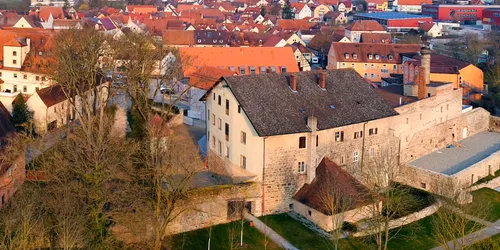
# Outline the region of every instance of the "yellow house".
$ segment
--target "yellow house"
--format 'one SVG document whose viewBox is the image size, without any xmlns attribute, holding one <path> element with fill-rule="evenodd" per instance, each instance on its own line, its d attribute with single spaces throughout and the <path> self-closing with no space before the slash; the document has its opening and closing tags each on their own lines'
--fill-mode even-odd
<svg viewBox="0 0 500 250">
<path fill-rule="evenodd" d="M 380 82 L 382 77 L 389 77 L 392 73 L 403 74 L 402 59 L 401 53 L 413 53 L 420 50 L 420 45 L 398 44 L 375 44 L 353 43 L 332 43 L 328 57 L 328 62 L 327 69 L 334 69 L 353 68 L 363 77 L 373 82 Z"/>
</svg>

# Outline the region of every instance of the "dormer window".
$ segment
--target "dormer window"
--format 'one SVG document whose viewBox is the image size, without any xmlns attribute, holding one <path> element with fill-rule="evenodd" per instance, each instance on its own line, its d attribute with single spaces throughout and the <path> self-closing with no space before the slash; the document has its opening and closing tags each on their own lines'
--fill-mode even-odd
<svg viewBox="0 0 500 250">
<path fill-rule="evenodd" d="M 201 39 L 198 39 L 198 43 L 201 43 Z"/>
<path fill-rule="evenodd" d="M 393 55 L 389 54 L 388 57 L 389 60 L 393 60 Z"/>
<path fill-rule="evenodd" d="M 350 57 L 351 56 L 347 53 L 344 54 L 345 59 L 349 59 Z"/>
<path fill-rule="evenodd" d="M 368 59 L 371 60 L 373 59 L 373 55 L 372 54 L 368 54 Z"/>
<path fill-rule="evenodd" d="M 379 60 L 380 58 L 381 57 L 377 54 L 375 54 L 375 60 Z"/>
<path fill-rule="evenodd" d="M 353 59 L 357 59 L 357 54 L 355 53 L 352 54 Z"/>
<path fill-rule="evenodd" d="M 217 43 L 217 40 L 215 39 L 214 38 L 213 43 Z"/>
<path fill-rule="evenodd" d="M 39 56 L 42 56 L 44 54 L 42 53 L 44 52 L 40 51 L 38 52 Z"/>
</svg>

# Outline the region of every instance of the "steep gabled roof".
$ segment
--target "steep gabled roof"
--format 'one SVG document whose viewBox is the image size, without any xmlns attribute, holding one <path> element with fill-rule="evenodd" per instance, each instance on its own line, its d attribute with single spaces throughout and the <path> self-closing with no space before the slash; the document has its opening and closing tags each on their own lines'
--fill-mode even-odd
<svg viewBox="0 0 500 250">
<path fill-rule="evenodd" d="M 340 211 L 340 209 L 345 209 L 349 210 L 370 204 L 370 203 L 375 201 L 370 195 L 370 191 L 362 184 L 340 167 L 334 162 L 325 157 L 322 160 L 316 169 L 316 175 L 314 180 L 309 184 L 305 184 L 292 198 L 326 215 L 336 214 L 344 211 Z M 336 199 L 338 195 L 338 201 L 331 201 L 339 205 L 339 211 L 332 211 L 331 204 L 329 207 L 328 202 L 331 199 Z"/>
<path fill-rule="evenodd" d="M 36 92 L 42 101 L 46 106 L 46 107 L 50 107 L 54 105 L 64 101 L 68 99 L 67 98 L 65 94 L 61 85 L 54 85 L 49 87 L 37 90 Z"/>
<path fill-rule="evenodd" d="M 39 15 L 41 19 L 46 22 L 48 21 L 50 14 L 52 14 L 52 17 L 55 19 L 64 19 L 65 17 L 64 12 L 62 7 L 48 6 L 40 6 Z"/>
<path fill-rule="evenodd" d="M 431 73 L 452 74 L 459 74 L 458 70 L 460 70 L 472 64 L 458 59 L 457 59 L 443 55 L 432 53 L 431 56 L 431 70 L 430 68 Z M 411 63 L 415 65 L 420 65 L 420 59 L 421 59 L 420 55 L 415 55 Z"/>
<path fill-rule="evenodd" d="M 261 67 L 275 67 L 279 72 L 279 67 L 286 67 L 288 72 L 298 72 L 299 70 L 292 50 L 290 47 L 286 48 L 268 47 L 185 47 L 179 48 L 179 52 L 183 66 L 184 75 L 188 75 L 195 71 L 197 67 L 206 66 L 210 66 L 227 69 L 235 68 L 237 71 L 239 67 L 245 67 L 247 72 L 249 72 L 248 67 L 254 67 L 257 74 L 261 73 Z"/>
<path fill-rule="evenodd" d="M 346 28 L 352 31 L 386 31 L 385 28 L 376 21 L 372 20 L 357 20 L 359 21 L 355 21 L 350 27 Z"/>
<path fill-rule="evenodd" d="M 360 43 L 381 43 L 388 44 L 392 43 L 392 38 L 390 33 L 362 33 L 360 37 Z"/>
<path fill-rule="evenodd" d="M 244 111 L 259 136 L 267 136 L 308 132 L 312 130 L 306 124 L 307 117 L 313 116 L 317 118 L 317 128 L 322 130 L 360 123 L 397 115 L 388 103 L 374 91 L 357 72 L 352 69 L 335 70 L 323 71 L 327 88 L 323 91 L 318 85 L 318 72 L 283 73 L 279 74 L 273 73 L 232 77 L 223 77 L 218 84 L 227 84 Z M 296 75 L 297 91 L 292 91 L 289 86 L 290 74 Z"/>
<path fill-rule="evenodd" d="M 424 31 L 427 32 L 434 27 L 435 24 L 432 22 L 421 22 L 423 23 L 419 23 L 419 29 Z"/>
</svg>

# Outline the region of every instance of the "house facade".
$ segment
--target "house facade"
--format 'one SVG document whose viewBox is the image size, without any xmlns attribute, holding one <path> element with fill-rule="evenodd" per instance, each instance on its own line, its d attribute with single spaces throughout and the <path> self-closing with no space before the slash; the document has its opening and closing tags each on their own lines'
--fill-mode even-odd
<svg viewBox="0 0 500 250">
<path fill-rule="evenodd" d="M 359 20 L 354 22 L 351 26 L 346 28 L 345 31 L 345 36 L 351 41 L 355 43 L 360 42 L 361 34 L 366 33 L 387 33 L 386 29 L 376 21 L 370 20 Z"/>
<path fill-rule="evenodd" d="M 373 82 L 380 82 L 383 77 L 388 77 L 392 74 L 403 74 L 403 53 L 417 53 L 420 49 L 420 45 L 402 44 L 380 44 L 358 43 L 337 43 L 332 43 L 328 57 L 328 62 L 327 69 L 334 69 L 353 68 L 363 77 Z"/>
</svg>

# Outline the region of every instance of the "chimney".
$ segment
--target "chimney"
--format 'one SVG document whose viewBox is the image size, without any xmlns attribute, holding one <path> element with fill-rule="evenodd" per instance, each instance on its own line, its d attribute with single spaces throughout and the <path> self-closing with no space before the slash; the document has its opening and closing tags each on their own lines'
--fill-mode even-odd
<svg viewBox="0 0 500 250">
<path fill-rule="evenodd" d="M 296 76 L 294 75 L 289 75 L 289 85 L 292 91 L 295 91 L 293 92 L 297 91 L 297 87 Z"/>
<path fill-rule="evenodd" d="M 321 72 L 317 75 L 319 76 L 318 81 L 319 85 L 321 89 L 326 89 L 326 85 L 325 74 L 324 72 Z"/>
<path fill-rule="evenodd" d="M 426 75 L 427 73 L 425 68 L 422 66 L 419 67 L 419 72 L 417 76 L 417 80 L 415 83 L 418 87 L 418 98 L 419 100 L 424 99 L 427 95 L 426 86 L 427 88 Z"/>
<path fill-rule="evenodd" d="M 428 85 L 430 82 L 430 77 L 431 51 L 427 46 L 425 46 L 421 48 L 421 70 L 425 73 L 424 75 L 424 79 L 425 85 Z"/>
</svg>

